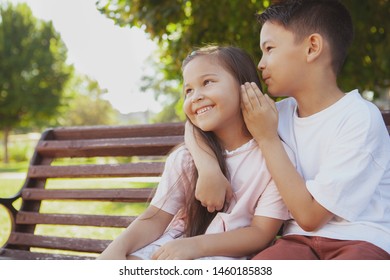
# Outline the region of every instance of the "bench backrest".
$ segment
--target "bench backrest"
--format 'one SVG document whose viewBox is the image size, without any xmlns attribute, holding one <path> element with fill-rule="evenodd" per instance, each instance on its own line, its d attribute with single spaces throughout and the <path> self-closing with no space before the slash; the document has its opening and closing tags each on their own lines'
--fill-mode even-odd
<svg viewBox="0 0 390 280">
<path fill-rule="evenodd" d="M 388 111 L 382 111 L 382 116 L 384 120 L 386 126 L 389 133 L 390 135 L 390 110 Z"/>
<path fill-rule="evenodd" d="M 2 251 L 3 257 L 26 259 L 50 259 L 55 258 L 64 259 L 68 258 L 73 259 L 95 257 L 94 253 L 100 253 L 119 232 L 129 225 L 143 209 L 150 196 L 163 169 L 165 157 L 173 147 L 183 142 L 184 127 L 182 123 L 148 125 L 54 128 L 44 132 L 36 147 L 28 172 L 24 186 L 16 197 L 2 201 L 9 207 L 12 218 L 12 231 L 5 247 Z M 19 212 L 13 208 L 14 201 L 21 197 L 22 202 Z M 110 232 L 110 228 L 120 228 L 108 238 L 100 232 Z M 109 217 L 105 212 L 120 213 Z M 56 225 L 54 232 L 50 225 Z M 91 214 L 87 209 L 92 207 Z M 150 183 L 145 183 L 149 179 Z"/>
<path fill-rule="evenodd" d="M 14 198 L 0 199 L 0 203 L 8 208 L 12 221 L 12 229 L 9 239 L 3 249 L 0 249 L 0 258 L 27 259 L 84 259 L 93 258 L 105 249 L 110 242 L 144 210 L 163 170 L 164 160 L 173 147 L 183 142 L 184 125 L 180 123 L 146 125 L 56 128 L 45 131 L 38 143 L 31 161 L 26 180 L 20 192 Z M 383 117 L 390 134 L 390 112 L 383 112 Z M 16 210 L 13 205 L 22 199 L 20 210 Z"/>
</svg>

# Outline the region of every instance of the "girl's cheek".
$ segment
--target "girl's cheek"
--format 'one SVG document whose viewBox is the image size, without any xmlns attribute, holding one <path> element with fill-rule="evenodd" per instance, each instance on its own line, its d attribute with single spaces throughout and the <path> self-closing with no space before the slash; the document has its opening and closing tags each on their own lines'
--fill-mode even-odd
<svg viewBox="0 0 390 280">
<path fill-rule="evenodd" d="M 189 103 L 190 103 L 188 100 L 184 100 L 183 106 L 183 110 L 185 114 L 189 117 L 190 117 L 190 108 L 191 110 L 190 105 Z"/>
</svg>

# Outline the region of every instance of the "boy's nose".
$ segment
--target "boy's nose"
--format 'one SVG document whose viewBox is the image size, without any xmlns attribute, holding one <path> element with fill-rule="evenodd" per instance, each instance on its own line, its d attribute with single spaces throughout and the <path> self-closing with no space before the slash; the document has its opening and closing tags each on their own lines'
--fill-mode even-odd
<svg viewBox="0 0 390 280">
<path fill-rule="evenodd" d="M 261 58 L 259 62 L 257 68 L 259 69 L 257 70 L 263 71 L 265 67 L 265 64 L 263 58 Z"/>
</svg>

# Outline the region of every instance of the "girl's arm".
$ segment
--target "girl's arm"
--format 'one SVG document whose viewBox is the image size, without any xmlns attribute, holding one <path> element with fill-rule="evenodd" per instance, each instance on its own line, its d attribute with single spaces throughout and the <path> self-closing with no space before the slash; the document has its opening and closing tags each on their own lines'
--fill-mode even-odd
<svg viewBox="0 0 390 280">
<path fill-rule="evenodd" d="M 152 257 L 154 259 L 196 259 L 211 256 L 221 256 L 238 257 L 249 256 L 262 250 L 268 246 L 272 242 L 284 221 L 276 219 L 255 215 L 250 226 L 221 233 L 200 235 L 195 237 L 178 239 L 170 242 L 161 247 Z"/>
<path fill-rule="evenodd" d="M 198 172 L 198 178 L 195 191 L 195 197 L 200 201 L 203 206 L 207 208 L 209 212 L 213 212 L 217 210 L 222 210 L 225 200 L 230 201 L 232 194 L 231 186 L 229 182 L 223 174 L 220 168 L 213 152 L 202 140 L 200 136 L 196 134 L 196 131 L 191 123 L 187 121 L 185 128 L 185 143 L 187 148 L 190 152 Z"/>
<path fill-rule="evenodd" d="M 97 259 L 126 259 L 126 256 L 135 251 L 149 244 L 160 237 L 163 233 L 171 221 L 174 216 L 154 206 L 150 205 L 143 214 L 142 214 L 121 233 L 102 253 Z"/>
</svg>

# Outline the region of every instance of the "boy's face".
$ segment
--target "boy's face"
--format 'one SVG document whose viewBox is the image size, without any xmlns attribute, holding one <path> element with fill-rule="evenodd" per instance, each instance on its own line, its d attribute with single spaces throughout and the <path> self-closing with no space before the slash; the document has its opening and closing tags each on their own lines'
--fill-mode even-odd
<svg viewBox="0 0 390 280">
<path fill-rule="evenodd" d="M 295 42 L 295 38 L 293 33 L 287 30 L 280 24 L 267 21 L 262 27 L 260 35 L 260 48 L 263 54 L 258 66 L 259 69 L 262 73 L 262 77 L 268 88 L 268 92 L 274 96 L 294 96 L 296 92 L 300 91 L 305 78 L 306 54 L 305 40 L 299 43 Z"/>
</svg>

